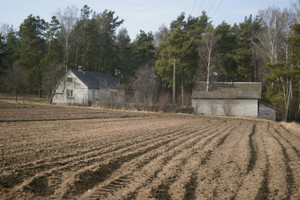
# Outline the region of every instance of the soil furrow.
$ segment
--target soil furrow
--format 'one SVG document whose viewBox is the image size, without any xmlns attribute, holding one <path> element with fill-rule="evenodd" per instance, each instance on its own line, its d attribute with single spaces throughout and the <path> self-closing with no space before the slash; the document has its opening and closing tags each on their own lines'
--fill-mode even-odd
<svg viewBox="0 0 300 200">
<path fill-rule="evenodd" d="M 255 134 L 252 135 L 253 148 L 256 153 L 256 161 L 251 170 L 249 170 L 249 164 L 251 160 L 251 154 L 249 157 L 249 161 L 247 162 L 247 166 L 245 170 L 242 174 L 241 180 L 236 191 L 234 193 L 229 199 L 254 199 L 262 197 L 265 197 L 265 195 L 268 195 L 268 183 L 269 163 L 269 159 L 266 150 L 266 146 L 263 135 L 264 130 L 262 130 L 262 126 L 265 127 L 260 123 L 256 123 L 255 130 Z M 249 147 L 249 155 L 251 151 L 250 144 L 250 137 L 248 137 L 249 143 L 248 141 Z"/>
<path fill-rule="evenodd" d="M 105 157 L 111 157 L 111 153 L 115 152 L 114 154 L 118 153 L 122 154 L 130 150 L 138 147 L 137 145 L 141 146 L 145 146 L 148 143 L 154 142 L 154 144 L 156 140 L 161 140 L 164 138 L 168 138 L 173 134 L 177 135 L 177 137 L 179 137 L 178 133 L 185 134 L 181 131 L 175 132 L 177 131 L 175 131 L 170 133 L 167 132 L 161 135 L 157 135 L 157 137 L 149 138 L 149 140 L 147 140 L 141 139 L 139 142 L 135 141 L 126 144 L 122 143 L 121 142 L 122 146 L 116 146 L 116 147 L 112 149 L 109 146 L 107 151 L 104 151 L 101 155 L 101 151 L 97 151 L 92 154 L 94 155 L 89 157 L 85 157 L 88 155 L 80 155 L 77 159 L 78 163 L 74 158 L 69 159 L 69 157 L 67 161 L 58 162 L 54 162 L 47 165 L 49 166 L 45 166 L 45 164 L 35 166 L 23 169 L 19 169 L 17 173 L 13 172 L 14 176 L 18 177 L 18 181 L 10 182 L 14 184 L 21 182 L 24 178 L 32 176 L 41 171 L 50 170 L 55 167 L 59 166 L 59 169 L 55 169 L 56 171 L 60 169 L 69 169 L 72 167 L 74 171 L 73 167 L 78 168 L 83 167 L 78 162 L 82 162 L 83 165 L 87 165 L 85 163 L 89 164 L 90 165 L 93 163 L 101 161 L 105 159 Z M 9 185 L 5 184 L 8 185 L 5 187 L 11 187 L 14 185 Z M 18 176 L 18 174 L 22 174 L 24 176 Z M 5 180 L 6 180 L 5 176 L 1 178 Z M 12 175 L 7 175 L 7 177 L 9 177 Z M 6 171 L 6 175 L 9 172 L 7 171 Z M 84 159 L 84 162 L 81 161 Z M 97 155 L 96 157 L 93 156 Z"/>
<path fill-rule="evenodd" d="M 253 137 L 255 133 L 255 131 L 256 125 L 254 124 L 251 132 L 249 136 L 249 140 L 250 152 L 250 156 L 249 163 L 247 169 L 247 173 L 248 173 L 252 170 L 253 170 L 255 164 L 257 159 L 257 153 L 254 147 L 254 144 Z"/>
<path fill-rule="evenodd" d="M 0 101 L 0 186 L 0 199 L 85 199 L 208 199 L 300 199 L 300 138 L 297 124 L 270 122 L 263 120 L 242 119 L 229 117 L 201 116 L 182 114 L 174 114 L 118 111 L 93 108 L 47 106 L 23 104 L 8 104 Z"/>
<path fill-rule="evenodd" d="M 172 158 L 170 162 L 173 164 L 165 164 L 161 171 L 157 174 L 157 177 L 146 185 L 145 185 L 143 189 L 142 189 L 144 194 L 139 194 L 138 198 L 144 198 L 149 195 L 153 194 L 153 188 L 156 192 L 159 187 L 162 184 L 168 187 L 172 185 L 178 178 L 182 172 L 189 164 L 187 164 L 188 162 L 197 158 L 198 157 L 203 158 L 208 157 L 208 152 L 213 151 L 213 149 L 217 147 L 220 142 L 228 134 L 225 134 L 225 136 L 221 136 L 223 132 L 223 134 L 227 132 L 230 127 L 227 126 L 222 129 L 217 131 L 212 137 L 209 137 L 203 138 L 205 141 L 201 140 L 196 144 L 190 147 L 189 149 L 185 150 L 181 154 L 177 154 L 174 158 Z M 200 148 L 204 148 L 205 146 L 209 146 L 211 145 L 210 149 L 206 151 L 205 150 L 199 151 Z M 210 143 L 207 143 L 206 140 L 210 140 L 213 144 L 207 145 Z M 169 191 L 162 191 L 158 190 L 158 192 L 165 192 L 165 196 L 168 192 Z M 201 160 L 200 159 L 197 165 L 201 164 Z M 178 176 L 172 176 L 172 174 L 178 174 Z M 220 138 L 215 137 L 216 135 L 220 137 Z M 210 139 L 214 137 L 214 140 Z M 162 177 L 160 178 L 158 180 L 158 177 Z M 193 159 L 190 158 L 193 157 Z M 149 191 L 147 192 L 144 191 Z"/>
<path fill-rule="evenodd" d="M 150 159 L 147 159 L 147 157 L 146 157 L 146 161 L 139 161 L 135 163 L 133 163 L 134 165 L 129 168 L 135 169 L 136 168 L 140 170 L 138 171 L 142 170 L 141 168 L 149 164 L 153 163 L 154 159 L 153 161 L 152 158 L 158 160 L 155 158 L 159 157 L 159 158 L 164 164 L 168 162 L 170 160 L 170 156 L 174 156 L 177 153 L 179 153 L 178 150 L 182 150 L 185 148 L 180 148 L 180 146 L 186 145 L 186 143 L 194 144 L 196 140 L 194 139 L 198 137 L 200 138 L 203 137 L 202 134 L 196 131 L 195 131 L 193 135 L 189 138 L 185 136 L 180 138 L 177 140 L 172 145 L 167 147 L 167 148 L 163 147 L 161 148 L 166 150 L 162 151 L 158 149 L 155 151 L 159 153 L 153 154 L 156 156 L 152 156 L 153 153 L 152 152 L 148 152 L 149 156 L 150 154 Z M 164 157 L 167 155 L 168 155 L 168 157 Z M 131 172 L 134 173 L 136 172 Z"/>
<path fill-rule="evenodd" d="M 294 150 L 298 157 L 300 158 L 300 153 L 296 146 L 295 146 L 287 139 L 282 136 L 278 130 L 273 128 L 273 129 L 279 137 L 287 143 L 288 143 L 290 147 Z"/>
<path fill-rule="evenodd" d="M 186 151 L 187 147 L 189 146 L 193 146 L 204 137 L 200 134 L 195 134 L 195 136 L 197 137 L 189 139 L 192 141 L 187 141 L 183 142 L 181 141 L 175 143 L 180 144 L 179 146 L 175 144 L 168 151 L 164 151 L 162 155 L 155 158 L 157 159 L 146 163 L 148 164 L 138 171 L 137 170 L 138 174 L 141 173 L 139 172 L 143 173 L 143 170 L 147 169 L 147 166 L 149 169 L 149 165 L 151 166 L 155 160 L 156 164 L 158 161 L 158 159 L 162 161 L 162 166 L 166 166 L 172 160 L 174 160 L 173 157 Z M 155 173 L 151 176 L 151 174 L 147 174 L 146 177 L 143 175 L 145 181 L 150 183 L 157 178 L 158 174 L 161 173 L 162 169 L 161 167 L 157 166 L 154 168 L 159 167 Z M 137 194 L 138 194 L 138 191 L 143 187 L 135 185 L 131 191 L 127 191 L 128 195 Z M 181 159 L 183 160 L 178 160 L 179 164 L 178 163 L 179 166 L 185 163 L 184 160 L 186 159 Z M 157 190 L 161 193 L 165 192 L 166 194 L 166 191 L 161 189 Z M 170 182 L 171 179 L 175 179 L 174 178 L 173 176 L 172 178 L 168 180 Z M 123 192 L 118 191 L 118 193 L 122 193 L 123 195 Z M 132 184 L 136 181 L 132 180 Z M 128 198 L 128 196 L 127 197 L 123 197 L 124 199 Z M 134 175 L 139 177 L 141 175 L 136 175 Z M 125 186 L 128 188 L 131 186 Z M 133 191 L 135 187 L 136 187 L 135 191 Z M 114 198 L 118 199 L 118 196 Z M 151 168 L 153 170 L 154 170 L 152 166 Z M 135 168 L 134 166 L 131 168 Z M 210 131 L 213 132 L 213 131 L 214 130 Z M 208 134 L 205 135 L 208 136 Z M 168 155 L 167 156 L 167 157 L 164 156 Z M 148 177 L 150 178 L 145 178 Z"/>
<path fill-rule="evenodd" d="M 144 154 L 152 151 L 159 148 L 159 147 L 163 147 L 172 142 L 177 140 L 177 137 L 176 138 L 172 137 L 168 137 L 172 139 L 169 139 L 167 140 L 154 143 L 154 145 L 149 142 L 150 143 L 149 147 L 144 147 L 144 149 L 140 149 L 135 151 L 137 153 L 133 153 L 125 157 L 117 158 L 114 160 L 118 160 L 118 164 L 114 163 L 113 162 L 113 166 L 117 166 L 118 167 L 114 167 L 112 172 L 108 174 L 110 175 L 115 171 L 120 168 L 122 167 L 120 166 L 131 161 L 132 160 L 137 159 L 135 158 L 140 157 Z M 185 134 L 185 138 L 187 135 L 193 134 L 197 131 L 192 131 L 186 135 Z M 94 184 L 92 185 L 94 186 L 102 182 L 97 179 L 97 182 Z M 177 136 L 179 137 L 182 135 Z M 90 185 L 89 187 L 86 188 L 90 188 Z M 188 137 L 187 138 L 188 140 Z"/>
<path fill-rule="evenodd" d="M 110 152 L 110 155 L 104 155 L 106 157 L 103 157 L 103 155 L 99 158 L 101 160 L 95 160 L 95 162 L 87 161 L 86 159 L 83 163 L 85 167 L 86 164 L 88 164 L 88 166 L 96 162 L 102 161 L 108 158 L 118 157 L 119 154 L 124 154 L 127 152 L 131 153 L 130 152 L 130 150 L 137 151 L 139 150 L 137 144 L 134 144 L 130 146 L 125 148 L 125 150 L 119 149 L 115 149 L 118 151 L 116 152 Z M 70 162 L 69 165 L 65 166 L 61 166 L 52 170 L 44 171 L 41 173 L 48 173 L 50 174 L 56 172 L 60 170 L 67 169 L 69 170 L 74 167 L 80 169 L 78 168 L 84 167 L 75 162 Z M 149 147 L 150 146 L 152 145 L 151 142 L 155 143 L 156 145 L 158 140 L 164 142 L 163 140 L 160 140 L 163 138 L 157 138 L 154 140 L 144 141 L 140 143 L 139 144 L 140 149 L 144 149 L 147 148 L 147 143 Z M 167 140 L 165 141 L 170 141 L 175 140 L 177 136 L 174 138 L 170 139 L 169 138 L 171 137 L 165 137 Z M 5 181 L 8 179 L 4 178 L 4 182 Z M 25 180 L 24 180 L 24 182 L 29 182 Z M 181 133 L 178 135 L 183 134 L 185 133 Z M 175 134 L 176 134 L 176 132 L 172 133 Z M 80 159 L 79 162 L 82 162 Z M 32 173 L 33 176 L 35 174 L 33 173 Z M 92 158 L 93 159 L 95 159 L 96 158 Z M 9 177 L 11 176 L 6 176 Z M 72 170 L 74 170 L 73 168 Z M 30 175 L 31 177 L 31 173 Z M 22 185 L 24 185 L 23 183 Z"/>
<path fill-rule="evenodd" d="M 247 161 L 250 156 L 250 148 L 246 149 L 241 152 L 242 148 L 245 148 L 247 141 L 245 138 L 249 138 L 252 129 L 252 125 L 250 122 L 249 124 L 245 123 L 237 129 L 233 127 L 218 143 L 216 149 L 209 154 L 209 159 L 205 160 L 205 165 L 195 169 L 194 174 L 196 172 L 198 185 L 197 190 L 195 190 L 196 198 L 199 199 L 217 199 L 221 198 L 228 199 L 238 190 L 239 184 L 242 178 L 246 171 L 248 162 Z M 232 176 L 233 173 L 236 176 Z"/>
<path fill-rule="evenodd" d="M 135 142 L 134 139 L 136 138 L 132 137 L 127 137 L 129 138 L 121 139 L 118 141 L 112 142 L 110 145 L 106 144 L 101 145 L 98 147 L 97 148 L 93 147 L 92 150 L 98 150 L 103 149 L 103 147 L 113 145 L 127 141 L 131 143 Z M 72 155 L 64 155 L 60 158 L 61 157 L 55 157 L 50 159 L 52 160 L 46 160 L 46 162 L 57 161 L 57 159 L 63 159 L 67 157 L 70 158 L 68 157 L 77 156 L 86 153 L 83 150 Z M 140 138 L 140 135 L 136 135 L 137 139 L 141 140 L 145 139 L 145 140 L 149 139 L 153 137 L 154 136 L 150 134 L 152 133 L 148 131 L 147 135 L 145 132 L 145 137 L 146 135 L 148 136 L 144 138 Z M 72 148 L 77 148 L 78 145 L 75 142 L 74 146 L 68 146 L 68 148 L 74 149 Z M 25 151 L 21 151 L 19 152 L 23 154 L 17 155 L 15 155 L 15 157 L 19 156 L 20 157 L 24 156 Z M 166 132 L 167 135 L 168 133 L 168 129 L 164 129 L 166 130 L 162 130 L 162 132 Z M 44 161 L 42 160 L 38 161 L 34 161 L 36 165 L 36 162 L 41 163 Z M 61 141 L 59 139 L 57 146 L 62 146 L 60 145 Z M 51 142 L 51 146 L 48 147 L 52 147 L 52 145 L 57 145 L 55 143 Z M 6 150 L 6 158 L 10 156 L 9 155 Z M 85 150 L 88 152 L 91 151 L 91 149 L 87 149 L 89 150 Z M 133 135 L 131 134 L 125 133 L 127 134 L 125 135 Z M 32 154 L 32 152 L 27 153 L 30 154 Z M 33 163 L 27 163 L 30 165 Z M 158 130 L 159 132 L 161 131 L 159 130 Z M 20 166 L 19 164 L 18 167 Z M 94 137 L 93 139 L 95 139 Z M 65 144 L 64 146 L 66 146 Z M 14 154 L 16 154 L 15 152 Z M 11 159 L 13 159 L 12 157 Z"/>
<path fill-rule="evenodd" d="M 280 144 L 272 134 L 269 129 L 270 124 L 269 123 L 265 124 L 264 125 L 263 130 L 262 128 L 263 139 L 265 143 L 265 147 L 268 157 L 268 167 L 269 165 L 267 176 L 268 174 L 268 181 L 267 179 L 268 187 L 264 187 L 264 188 L 268 188 L 268 190 L 264 192 L 264 198 L 267 194 L 269 199 L 285 199 L 287 196 L 286 189 L 288 186 L 287 178 L 289 171 L 285 170 L 287 169 L 287 161 L 285 157 L 284 152 Z M 264 180 L 266 179 L 264 175 Z"/>
<path fill-rule="evenodd" d="M 286 177 L 285 177 L 287 185 L 286 186 L 286 199 L 291 199 L 292 196 L 294 198 L 299 196 L 300 180 L 299 181 L 300 176 L 299 174 L 300 172 L 300 167 L 299 169 L 300 163 L 300 158 L 295 150 L 294 146 L 284 138 L 280 136 L 280 135 L 276 129 L 272 128 L 272 130 L 269 126 L 269 131 L 270 133 L 275 139 L 281 148 L 283 156 L 284 156 L 285 162 Z M 295 158 L 292 161 L 291 157 Z"/>
</svg>

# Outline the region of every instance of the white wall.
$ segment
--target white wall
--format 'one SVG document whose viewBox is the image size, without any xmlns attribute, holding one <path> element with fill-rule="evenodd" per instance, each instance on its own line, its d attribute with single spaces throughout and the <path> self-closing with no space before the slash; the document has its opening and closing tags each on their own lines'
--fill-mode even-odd
<svg viewBox="0 0 300 200">
<path fill-rule="evenodd" d="M 59 85 L 56 91 L 57 94 L 53 97 L 53 103 L 60 103 L 75 104 L 88 105 L 88 90 L 85 84 L 82 83 L 80 79 L 78 79 L 70 70 L 60 81 Z M 73 98 L 67 98 L 67 90 L 73 90 Z M 67 77 L 68 77 L 72 78 L 73 82 L 67 82 Z"/>
<path fill-rule="evenodd" d="M 192 99 L 192 105 L 196 114 L 213 115 L 227 115 L 232 116 L 251 117 L 258 117 L 258 100 L 256 99 L 232 99 L 228 100 L 218 99 Z"/>
</svg>

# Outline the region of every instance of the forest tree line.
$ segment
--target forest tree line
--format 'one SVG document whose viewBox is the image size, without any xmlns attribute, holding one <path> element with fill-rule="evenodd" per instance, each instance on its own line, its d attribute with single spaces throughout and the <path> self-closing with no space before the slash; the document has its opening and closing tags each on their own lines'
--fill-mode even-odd
<svg viewBox="0 0 300 200">
<path fill-rule="evenodd" d="M 176 65 L 176 103 L 182 106 L 189 105 L 191 92 L 196 81 L 206 81 L 208 91 L 210 86 L 214 81 L 231 82 L 251 82 L 256 81 L 263 82 L 263 100 L 276 107 L 279 114 L 279 118 L 283 120 L 299 120 L 300 82 L 300 1 L 298 0 L 292 9 L 282 9 L 271 7 L 259 11 L 257 16 L 246 16 L 242 23 L 231 25 L 224 21 L 216 27 L 204 11 L 197 17 L 187 16 L 183 13 L 173 20 L 169 26 L 162 25 L 156 33 L 141 31 L 132 41 L 127 31 L 122 25 L 124 21 L 118 17 L 114 11 L 106 10 L 98 14 L 86 5 L 79 12 L 77 8 L 73 6 L 57 11 L 49 23 L 37 16 L 29 15 L 16 30 L 8 25 L 3 25 L 0 30 L 0 92 L 11 94 L 35 94 L 39 96 L 51 96 L 56 83 L 69 69 L 75 69 L 79 66 L 83 66 L 83 71 L 89 71 L 109 73 L 116 77 L 123 88 L 131 92 L 134 103 L 151 105 L 161 103 L 169 104 L 171 100 L 174 61 Z"/>
</svg>

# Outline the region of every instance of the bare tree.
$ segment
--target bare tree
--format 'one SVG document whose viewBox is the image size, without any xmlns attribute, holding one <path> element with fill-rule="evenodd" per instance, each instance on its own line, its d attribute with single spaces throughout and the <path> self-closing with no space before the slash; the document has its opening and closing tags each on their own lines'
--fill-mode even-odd
<svg viewBox="0 0 300 200">
<path fill-rule="evenodd" d="M 46 95 L 47 99 L 50 99 L 49 102 L 52 103 L 52 100 L 55 94 L 58 84 L 58 80 L 62 77 L 64 65 L 59 63 L 53 62 L 51 62 L 45 67 L 43 76 L 42 81 L 42 87 L 43 91 Z"/>
<path fill-rule="evenodd" d="M 282 12 L 281 16 L 282 30 L 282 35 L 284 44 L 283 47 L 284 52 L 285 56 L 285 60 L 286 62 L 288 61 L 289 51 L 289 47 L 287 42 L 286 42 L 291 35 L 292 34 L 292 30 L 291 29 L 292 25 L 296 23 L 297 22 L 296 18 L 296 14 L 290 9 L 284 9 Z"/>
<path fill-rule="evenodd" d="M 294 11 L 294 15 L 295 17 L 296 23 L 300 23 L 300 0 L 295 0 L 297 1 L 292 1 L 291 5 Z"/>
<path fill-rule="evenodd" d="M 76 23 L 78 19 L 78 10 L 75 6 L 71 6 L 64 9 L 64 11 L 63 11 L 59 9 L 56 13 L 58 20 L 61 26 L 61 30 L 62 36 L 64 40 L 64 64 L 67 72 L 68 70 L 69 52 L 71 47 L 70 40 L 70 36 Z"/>
<path fill-rule="evenodd" d="M 23 71 L 21 66 L 19 63 L 15 62 L 16 63 L 13 63 L 12 67 L 7 70 L 6 72 L 6 76 L 4 76 L 4 84 L 5 84 L 8 91 L 13 91 L 13 94 L 15 98 L 15 102 L 17 102 L 18 99 L 18 95 L 22 87 L 23 83 Z"/>
<path fill-rule="evenodd" d="M 279 8 L 276 8 L 270 7 L 262 11 L 261 9 L 259 12 L 259 16 L 261 20 L 261 23 L 262 27 L 258 32 L 254 33 L 254 38 L 252 39 L 251 40 L 255 48 L 255 50 L 259 52 L 267 61 L 272 63 L 280 61 L 279 60 L 280 52 L 281 52 L 284 41 L 282 36 L 282 32 L 283 25 L 281 20 L 282 14 Z"/>
<path fill-rule="evenodd" d="M 144 65 L 146 66 L 142 67 L 137 71 L 135 76 L 132 82 L 131 86 L 134 92 L 134 99 L 135 103 L 150 106 L 148 105 L 152 105 L 157 92 L 157 85 L 158 87 L 157 81 L 153 75 L 153 73 L 152 68 L 147 65 Z"/>
<path fill-rule="evenodd" d="M 166 41 L 166 40 L 170 34 L 170 31 L 164 24 L 159 27 L 159 31 L 155 33 L 154 38 L 154 45 L 155 47 L 159 47 L 160 44 Z"/>
<path fill-rule="evenodd" d="M 8 24 L 1 24 L 0 27 L 0 34 L 4 37 L 4 41 L 6 41 L 7 36 L 10 31 L 13 30 L 13 26 L 9 26 Z"/>
<path fill-rule="evenodd" d="M 207 83 L 206 88 L 206 92 L 208 92 L 209 88 L 211 73 L 212 71 L 213 57 L 215 53 L 217 40 L 217 36 L 214 33 L 214 27 L 210 24 L 206 27 L 205 32 L 206 33 L 203 33 L 201 41 L 201 45 L 198 49 L 198 52 L 201 59 L 203 63 L 206 67 L 207 71 L 206 80 Z"/>
<path fill-rule="evenodd" d="M 286 120 L 289 112 L 291 99 L 293 98 L 293 79 L 288 72 L 294 67 L 289 64 L 289 44 L 286 42 L 292 33 L 291 26 L 297 22 L 297 18 L 299 15 L 299 10 L 300 0 L 297 5 L 296 2 L 294 6 L 294 11 L 292 10 L 285 9 L 282 11 L 278 8 L 271 7 L 265 10 L 259 10 L 259 16 L 261 19 L 261 23 L 262 27 L 260 31 L 255 33 L 252 42 L 254 46 L 254 50 L 266 61 L 264 62 L 269 62 L 268 69 L 268 78 L 271 84 L 271 88 L 273 88 L 274 84 L 278 84 L 279 89 L 284 98 L 283 97 L 283 101 L 285 108 L 286 115 Z"/>
</svg>

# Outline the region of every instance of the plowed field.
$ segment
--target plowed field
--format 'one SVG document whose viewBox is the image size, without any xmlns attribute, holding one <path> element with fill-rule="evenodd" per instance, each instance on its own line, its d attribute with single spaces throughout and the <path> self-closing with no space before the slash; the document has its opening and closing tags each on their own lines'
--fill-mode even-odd
<svg viewBox="0 0 300 200">
<path fill-rule="evenodd" d="M 203 117 L 193 115 L 133 112 L 125 111 L 115 111 L 89 108 L 49 106 L 22 104 L 13 104 L 0 102 L 0 199 L 190 199 L 300 199 L 300 136 L 276 122 L 243 119 Z"/>
</svg>

